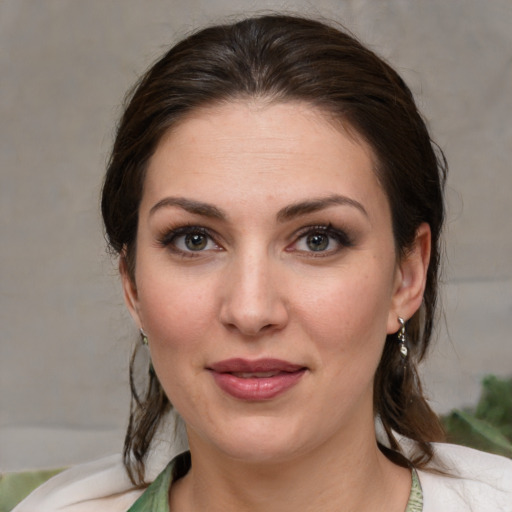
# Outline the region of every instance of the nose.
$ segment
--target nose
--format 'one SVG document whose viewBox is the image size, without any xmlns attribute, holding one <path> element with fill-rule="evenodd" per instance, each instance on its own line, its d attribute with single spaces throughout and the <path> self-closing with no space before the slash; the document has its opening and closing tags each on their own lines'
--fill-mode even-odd
<svg viewBox="0 0 512 512">
<path fill-rule="evenodd" d="M 255 337 L 264 333 L 280 330 L 287 324 L 289 313 L 283 285 L 283 274 L 279 270 L 277 262 L 272 262 L 271 257 L 262 254 L 258 256 L 253 254 L 245 257 L 240 257 L 230 265 L 225 284 L 222 304 L 220 310 L 220 320 L 226 327 L 236 330 L 245 336 Z"/>
</svg>

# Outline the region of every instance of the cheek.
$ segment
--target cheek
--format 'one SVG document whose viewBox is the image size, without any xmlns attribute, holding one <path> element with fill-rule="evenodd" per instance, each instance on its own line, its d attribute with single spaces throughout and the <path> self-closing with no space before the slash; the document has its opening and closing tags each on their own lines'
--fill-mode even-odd
<svg viewBox="0 0 512 512">
<path fill-rule="evenodd" d="M 297 315 L 305 330 L 309 331 L 309 336 L 322 346 L 322 351 L 329 357 L 343 355 L 356 358 L 371 353 L 370 357 L 378 359 L 387 333 L 387 321 L 391 303 L 392 279 L 384 279 L 386 275 L 376 269 L 353 269 L 345 274 L 326 279 L 320 282 L 305 284 L 302 288 L 303 299 Z"/>
<path fill-rule="evenodd" d="M 204 367 L 204 358 L 209 338 L 204 336 L 212 324 L 212 303 L 210 295 L 204 290 L 197 292 L 197 286 L 190 286 L 175 279 L 160 279 L 146 278 L 144 285 L 139 291 L 141 314 L 148 335 L 152 363 L 162 386 L 174 407 L 187 417 L 187 410 L 192 406 L 203 408 L 204 398 L 197 387 L 193 385 L 194 379 Z"/>
<path fill-rule="evenodd" d="M 204 339 L 204 333 L 212 324 L 212 320 L 215 314 L 215 299 L 212 295 L 212 290 L 207 281 L 191 282 L 182 276 L 178 278 L 154 274 L 150 276 L 143 276 L 140 282 L 145 284 L 139 290 L 140 311 L 143 324 L 151 339 L 151 345 L 155 352 L 156 360 L 163 350 L 171 353 L 170 358 L 175 351 L 188 352 L 193 351 L 197 344 Z"/>
</svg>

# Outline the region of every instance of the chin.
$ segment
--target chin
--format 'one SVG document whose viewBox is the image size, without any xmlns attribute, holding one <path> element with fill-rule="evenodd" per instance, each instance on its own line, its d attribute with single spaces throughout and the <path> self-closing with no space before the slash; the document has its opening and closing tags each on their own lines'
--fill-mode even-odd
<svg viewBox="0 0 512 512">
<path fill-rule="evenodd" d="M 230 443 L 225 447 L 224 454 L 232 459 L 249 464 L 276 464 L 284 462 L 294 458 L 298 455 L 300 451 L 296 445 L 292 446 L 289 442 L 285 443 L 270 442 L 266 442 L 256 443 L 257 442 L 245 443 Z"/>
<path fill-rule="evenodd" d="M 308 441 L 300 434 L 302 432 L 289 422 L 285 425 L 278 422 L 275 417 L 266 417 L 246 419 L 242 421 L 232 421 L 229 429 L 223 429 L 220 436 L 208 436 L 202 435 L 203 440 L 207 438 L 210 445 L 229 458 L 253 464 L 273 462 L 277 463 L 291 459 L 299 453 L 307 450 Z"/>
</svg>

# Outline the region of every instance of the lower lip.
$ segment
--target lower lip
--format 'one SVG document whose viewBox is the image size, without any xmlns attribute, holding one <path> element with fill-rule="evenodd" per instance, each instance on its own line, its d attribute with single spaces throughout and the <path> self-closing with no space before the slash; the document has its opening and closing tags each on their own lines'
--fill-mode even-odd
<svg viewBox="0 0 512 512">
<path fill-rule="evenodd" d="M 269 400 L 282 394 L 297 384 L 304 375 L 306 370 L 302 369 L 294 372 L 282 372 L 272 377 L 252 378 L 241 378 L 229 373 L 220 373 L 212 371 L 213 378 L 219 387 L 225 392 L 235 398 L 248 401 L 260 401 Z"/>
</svg>

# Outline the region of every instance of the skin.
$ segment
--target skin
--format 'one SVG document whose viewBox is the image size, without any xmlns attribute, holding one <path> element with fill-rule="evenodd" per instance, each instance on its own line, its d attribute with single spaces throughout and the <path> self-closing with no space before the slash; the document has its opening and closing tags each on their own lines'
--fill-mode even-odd
<svg viewBox="0 0 512 512">
<path fill-rule="evenodd" d="M 374 174 L 375 159 L 368 144 L 334 124 L 315 108 L 299 103 L 272 104 L 239 101 L 203 109 L 191 114 L 163 138 L 149 164 L 139 215 L 135 279 L 128 275 L 123 259 L 120 264 L 126 301 L 137 325 L 147 332 L 154 368 L 167 395 L 187 425 L 193 467 L 185 477 L 173 485 L 170 495 L 171 510 L 404 511 L 410 488 L 410 472 L 391 463 L 377 448 L 374 427 L 372 385 L 387 334 L 399 330 L 398 316 L 409 319 L 421 304 L 430 247 L 429 226 L 421 224 L 412 250 L 399 262 L 393 238 L 389 202 Z M 256 402 L 237 399 L 220 390 L 208 368 L 216 362 L 236 357 L 245 359 L 278 358 L 307 368 L 299 383 L 273 399 Z M 212 237 L 196 231 L 198 246 L 188 245 L 186 235 L 172 231 L 190 225 L 205 228 Z M 318 199 L 316 211 L 289 207 Z M 190 212 L 190 201 L 208 203 L 209 208 Z M 311 226 L 333 226 L 324 230 L 311 231 Z"/>
</svg>

